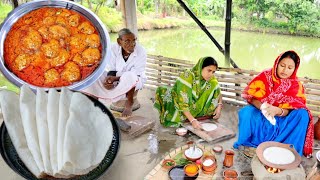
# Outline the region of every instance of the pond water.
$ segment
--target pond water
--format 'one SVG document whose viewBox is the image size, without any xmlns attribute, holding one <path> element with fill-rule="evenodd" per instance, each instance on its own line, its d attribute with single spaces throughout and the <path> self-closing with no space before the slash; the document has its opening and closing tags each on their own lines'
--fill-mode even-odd
<svg viewBox="0 0 320 180">
<path fill-rule="evenodd" d="M 239 67 L 244 69 L 260 71 L 264 69 L 272 67 L 275 59 L 282 52 L 288 50 L 294 50 L 300 55 L 301 63 L 298 73 L 299 77 L 307 77 L 320 79 L 320 73 L 318 72 L 320 68 L 320 38 L 303 37 L 262 33 L 258 33 L 237 31 L 231 31 L 231 45 L 230 56 Z M 138 40 L 146 49 L 148 54 L 157 55 L 161 55 L 167 57 L 176 58 L 196 62 L 200 57 L 207 56 L 211 56 L 216 59 L 221 67 L 227 67 L 224 56 L 202 30 L 198 29 L 167 29 L 163 30 L 159 30 L 139 31 Z M 210 29 L 209 31 L 224 49 L 224 30 Z M 117 35 L 115 34 L 111 34 L 111 41 L 115 43 Z"/>
</svg>

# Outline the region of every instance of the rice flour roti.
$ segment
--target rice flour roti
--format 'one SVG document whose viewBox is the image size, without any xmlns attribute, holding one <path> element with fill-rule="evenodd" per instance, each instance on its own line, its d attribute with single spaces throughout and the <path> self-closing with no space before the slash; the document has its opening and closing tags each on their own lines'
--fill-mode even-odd
<svg viewBox="0 0 320 180">
<path fill-rule="evenodd" d="M 265 159 L 271 163 L 280 165 L 284 165 L 289 164 L 295 161 L 295 155 L 289 150 L 285 148 L 277 147 L 268 147 L 263 151 L 263 155 L 264 159 Z"/>
<path fill-rule="evenodd" d="M 205 131 L 212 131 L 216 129 L 217 129 L 217 125 L 213 123 L 202 123 L 204 124 L 200 124 L 202 125 L 202 129 Z"/>
</svg>

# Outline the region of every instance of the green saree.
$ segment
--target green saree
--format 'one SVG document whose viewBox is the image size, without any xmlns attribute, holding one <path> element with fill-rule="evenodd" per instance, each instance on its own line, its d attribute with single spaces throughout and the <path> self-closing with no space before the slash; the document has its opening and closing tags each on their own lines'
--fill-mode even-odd
<svg viewBox="0 0 320 180">
<path fill-rule="evenodd" d="M 184 111 L 188 111 L 195 117 L 210 115 L 214 114 L 214 111 L 218 104 L 218 99 L 221 92 L 217 79 L 213 76 L 209 81 L 205 81 L 202 77 L 202 65 L 205 58 L 201 58 L 195 66 L 190 70 L 181 73 L 179 77 L 172 88 L 164 86 L 157 88 L 154 106 L 159 112 L 160 123 L 166 127 L 179 127 L 186 118 L 183 113 Z"/>
</svg>

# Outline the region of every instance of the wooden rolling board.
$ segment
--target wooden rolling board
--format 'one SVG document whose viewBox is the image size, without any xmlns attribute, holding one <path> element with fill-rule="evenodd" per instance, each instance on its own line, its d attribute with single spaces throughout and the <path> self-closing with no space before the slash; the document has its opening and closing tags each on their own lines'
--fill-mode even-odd
<svg viewBox="0 0 320 180">
<path fill-rule="evenodd" d="M 199 122 L 204 123 L 213 123 L 217 125 L 217 127 L 215 130 L 211 131 L 206 131 L 198 129 L 194 129 L 190 123 L 185 123 L 181 126 L 183 126 L 187 129 L 195 134 L 204 140 L 208 142 L 212 142 L 214 143 L 225 140 L 229 139 L 235 136 L 235 133 L 231 130 L 224 126 L 216 122 L 214 122 L 211 120 L 204 120 Z"/>
</svg>

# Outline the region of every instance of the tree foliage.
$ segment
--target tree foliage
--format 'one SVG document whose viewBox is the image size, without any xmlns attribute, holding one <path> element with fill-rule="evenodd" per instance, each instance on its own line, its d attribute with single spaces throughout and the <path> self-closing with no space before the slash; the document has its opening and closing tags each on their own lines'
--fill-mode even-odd
<svg viewBox="0 0 320 180">
<path fill-rule="evenodd" d="M 285 29 L 291 33 L 305 32 L 310 33 L 320 33 L 320 0 L 233 0 L 232 11 L 233 22 L 238 21 L 241 23 L 245 23 L 265 27 L 278 28 Z M 177 1 L 178 0 L 136 0 L 137 4 L 137 8 L 140 13 L 147 15 L 153 15 L 159 17 L 175 16 L 176 17 L 186 16 L 186 13 Z M 195 15 L 201 18 L 207 18 L 220 20 L 224 20 L 224 17 L 226 5 L 226 0 L 183 0 L 183 1 Z M 119 5 L 115 6 L 115 1 L 119 3 L 121 0 L 73 0 L 76 2 L 83 4 L 98 14 L 100 9 L 103 7 L 115 7 L 119 10 Z M 11 0 L 0 0 L 4 4 L 11 3 Z M 31 0 L 18 0 L 20 5 Z"/>
<path fill-rule="evenodd" d="M 245 20 L 251 23 L 255 23 L 269 27 L 285 27 L 290 33 L 303 32 L 313 33 L 314 32 L 320 32 L 320 7 L 317 1 L 309 0 L 235 0 L 233 4 L 237 10 L 238 14 L 233 14 L 240 19 Z"/>
<path fill-rule="evenodd" d="M 240 21 L 265 27 L 282 28 L 286 28 L 290 33 L 303 32 L 311 33 L 320 31 L 320 0 L 233 0 L 233 18 Z M 226 0 L 184 0 L 185 3 L 194 14 L 199 17 L 209 17 L 222 20 L 224 17 L 226 4 Z M 159 14 L 163 17 L 170 16 L 184 16 L 185 13 L 176 0 L 137 0 L 138 8 L 141 13 L 148 12 L 155 12 Z"/>
<path fill-rule="evenodd" d="M 320 27 L 320 10 L 315 3 L 311 1 L 301 0 L 275 0 L 277 1 L 272 0 L 268 0 L 266 3 L 271 4 L 272 10 L 274 13 L 281 17 L 282 15 L 287 21 L 288 27 L 290 32 L 293 33 L 299 31 L 303 31 L 316 32 Z"/>
</svg>

